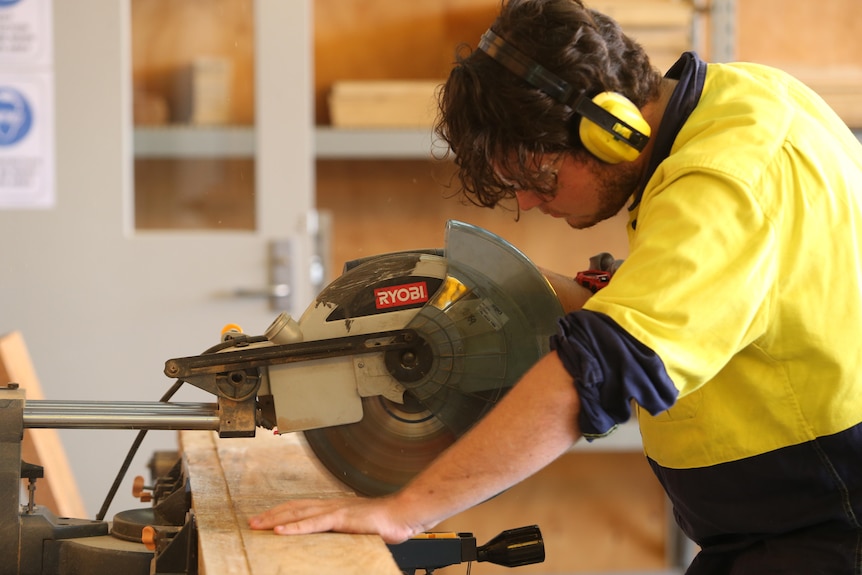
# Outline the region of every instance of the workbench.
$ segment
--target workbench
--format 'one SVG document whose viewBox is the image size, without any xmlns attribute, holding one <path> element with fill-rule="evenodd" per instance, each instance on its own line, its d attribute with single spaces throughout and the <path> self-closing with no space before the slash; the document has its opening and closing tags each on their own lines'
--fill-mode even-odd
<svg viewBox="0 0 862 575">
<path fill-rule="evenodd" d="M 288 499 L 318 497 L 353 496 L 352 492 L 325 471 L 302 442 L 300 434 L 274 435 L 260 431 L 255 438 L 219 439 L 216 433 L 207 431 L 182 431 L 178 438 L 189 476 L 199 536 L 199 568 L 202 575 L 289 575 L 349 574 L 402 575 L 386 546 L 378 536 L 328 533 L 296 536 L 278 536 L 269 531 L 252 531 L 247 524 L 247 518 Z"/>
</svg>

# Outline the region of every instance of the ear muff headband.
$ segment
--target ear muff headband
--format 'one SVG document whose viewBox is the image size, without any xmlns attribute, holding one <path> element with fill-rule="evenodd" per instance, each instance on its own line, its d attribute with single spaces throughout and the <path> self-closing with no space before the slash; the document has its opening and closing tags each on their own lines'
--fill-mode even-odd
<svg viewBox="0 0 862 575">
<path fill-rule="evenodd" d="M 520 77 L 555 100 L 572 108 L 582 119 L 579 123 L 579 136 L 586 149 L 600 159 L 609 163 L 635 160 L 648 142 L 650 129 L 637 107 L 624 96 L 611 92 L 604 92 L 591 99 L 583 91 L 573 98 L 574 90 L 570 84 L 527 56 L 489 29 L 482 36 L 479 43 L 479 49 Z"/>
<path fill-rule="evenodd" d="M 525 55 L 519 50 L 504 40 L 489 28 L 480 39 L 479 48 L 492 58 L 535 87 L 541 90 L 560 103 L 569 104 L 572 98 L 573 88 L 565 81 Z"/>
</svg>

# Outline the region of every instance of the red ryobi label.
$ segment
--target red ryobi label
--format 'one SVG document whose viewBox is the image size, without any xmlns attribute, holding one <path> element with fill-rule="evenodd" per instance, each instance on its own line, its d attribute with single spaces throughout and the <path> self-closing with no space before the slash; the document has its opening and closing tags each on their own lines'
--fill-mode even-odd
<svg viewBox="0 0 862 575">
<path fill-rule="evenodd" d="M 382 309 L 411 305 L 428 301 L 428 290 L 426 282 L 417 282 L 413 283 L 379 288 L 374 289 L 376 309 Z"/>
</svg>

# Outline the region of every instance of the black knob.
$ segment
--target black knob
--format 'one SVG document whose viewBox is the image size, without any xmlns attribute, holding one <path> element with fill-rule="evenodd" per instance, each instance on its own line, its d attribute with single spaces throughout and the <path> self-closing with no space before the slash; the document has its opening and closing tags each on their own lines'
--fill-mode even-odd
<svg viewBox="0 0 862 575">
<path fill-rule="evenodd" d="M 534 525 L 504 531 L 485 544 L 477 549 L 477 561 L 482 562 L 488 562 L 507 567 L 514 567 L 543 562 L 545 558 L 545 553 L 543 539 L 539 527 Z"/>
<path fill-rule="evenodd" d="M 41 466 L 25 462 L 22 459 L 21 464 L 21 472 L 20 477 L 23 479 L 27 479 L 31 481 L 37 479 L 44 477 L 44 468 Z"/>
</svg>

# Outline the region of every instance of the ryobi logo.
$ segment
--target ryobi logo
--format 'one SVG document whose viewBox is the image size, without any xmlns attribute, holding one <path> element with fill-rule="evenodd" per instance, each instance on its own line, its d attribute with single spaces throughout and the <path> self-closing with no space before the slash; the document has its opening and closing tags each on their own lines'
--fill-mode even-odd
<svg viewBox="0 0 862 575">
<path fill-rule="evenodd" d="M 428 291 L 426 281 L 379 288 L 374 289 L 376 309 L 383 309 L 425 302 L 428 300 Z"/>
</svg>

